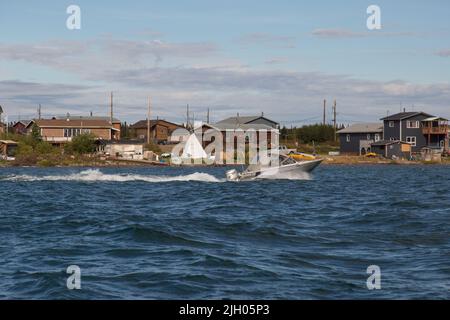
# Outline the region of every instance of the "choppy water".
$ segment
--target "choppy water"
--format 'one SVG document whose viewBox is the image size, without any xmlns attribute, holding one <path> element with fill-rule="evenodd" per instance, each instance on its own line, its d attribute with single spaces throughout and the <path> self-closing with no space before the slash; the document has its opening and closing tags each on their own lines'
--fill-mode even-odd
<svg viewBox="0 0 450 320">
<path fill-rule="evenodd" d="M 223 180 L 225 168 L 106 168 L 98 170 L 57 168 L 51 169 L 0 169 L 0 298 L 67 299 L 245 299 L 442 298 L 450 298 L 450 166 L 320 166 L 310 179 L 229 183 Z M 71 291 L 66 288 L 66 267 L 77 264 L 82 270 L 82 289 Z M 381 269 L 381 290 L 369 291 L 366 286 L 368 265 L 378 265 Z"/>
</svg>

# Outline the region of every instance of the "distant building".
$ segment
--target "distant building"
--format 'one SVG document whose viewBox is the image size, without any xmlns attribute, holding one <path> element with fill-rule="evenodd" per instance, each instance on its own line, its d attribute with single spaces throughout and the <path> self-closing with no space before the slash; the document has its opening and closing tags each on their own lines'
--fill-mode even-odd
<svg viewBox="0 0 450 320">
<path fill-rule="evenodd" d="M 221 121 L 215 124 L 203 124 L 202 128 L 203 138 L 202 146 L 205 148 L 213 142 L 212 137 L 208 137 L 206 133 L 217 131 L 222 135 L 222 150 L 215 150 L 221 153 L 223 158 L 226 158 L 226 154 L 228 150 L 237 150 L 238 144 L 238 137 L 250 131 L 247 130 L 253 130 L 256 134 L 256 145 L 257 149 L 263 148 L 268 149 L 272 148 L 275 139 L 279 139 L 279 130 L 271 126 L 265 124 L 255 123 L 244 124 L 240 123 L 236 124 L 231 122 L 230 123 Z M 262 145 L 261 137 L 263 131 L 267 141 Z M 243 137 L 245 144 L 249 143 L 248 139 L 244 135 Z"/>
<path fill-rule="evenodd" d="M 371 151 L 383 157 L 390 159 L 395 158 L 399 158 L 410 159 L 411 155 L 412 148 L 411 144 L 398 140 L 394 141 L 388 140 L 384 140 L 372 143 L 371 147 L 372 147 Z"/>
<path fill-rule="evenodd" d="M 449 145 L 448 144 L 448 120 L 443 118 L 433 116 L 423 112 L 401 112 L 381 119 L 384 123 L 384 136 L 386 140 L 396 141 L 398 140 L 411 144 L 413 152 L 420 152 L 423 147 L 439 148 L 443 150 L 448 150 Z"/>
<path fill-rule="evenodd" d="M 112 141 L 106 142 L 102 148 L 102 152 L 112 157 L 130 160 L 143 160 L 144 156 L 144 145 L 143 143 L 128 141 Z"/>
<path fill-rule="evenodd" d="M 103 121 L 107 122 L 111 124 L 112 122 L 112 127 L 117 131 L 115 132 L 120 132 L 121 130 L 121 122 L 120 120 L 116 118 L 112 118 L 112 121 L 110 116 L 73 116 L 69 115 L 65 117 L 60 117 L 56 119 L 67 120 L 67 119 L 72 120 L 78 120 L 83 121 L 87 120 L 92 121 Z M 113 140 L 119 140 L 121 139 L 121 135 L 117 137 Z"/>
<path fill-rule="evenodd" d="M 151 140 L 157 143 L 168 143 L 169 138 L 174 131 L 178 129 L 183 128 L 182 126 L 165 120 L 158 119 L 156 120 L 150 120 L 150 130 Z M 147 140 L 148 126 L 148 120 L 142 120 L 130 126 L 131 131 L 136 138 L 144 140 Z"/>
<path fill-rule="evenodd" d="M 279 129 L 279 123 L 268 118 L 267 118 L 262 114 L 259 116 L 242 116 L 230 117 L 220 121 L 213 125 L 217 126 L 220 125 L 225 125 L 229 127 L 235 125 L 235 126 L 240 125 L 249 125 L 260 124 L 268 126 L 277 129 Z"/>
<path fill-rule="evenodd" d="M 40 134 L 43 140 L 53 144 L 63 144 L 72 141 L 72 138 L 82 134 L 89 133 L 101 140 L 120 140 L 121 133 L 120 126 L 120 122 L 112 123 L 108 120 L 101 119 L 90 117 L 78 117 L 76 118 L 68 117 L 64 119 L 48 119 L 34 120 L 40 130 Z"/>
<path fill-rule="evenodd" d="M 33 123 L 34 125 L 34 120 L 20 120 L 16 122 L 15 122 L 12 127 L 12 130 L 15 134 L 26 135 L 30 133 L 32 129 Z"/>
<path fill-rule="evenodd" d="M 340 146 L 340 152 L 343 154 L 365 154 L 371 151 L 371 144 L 379 141 L 383 139 L 383 123 L 357 123 L 336 132 L 339 134 Z"/>
<path fill-rule="evenodd" d="M 0 159 L 5 160 L 14 160 L 15 155 L 18 144 L 17 142 L 9 140 L 0 140 Z"/>
</svg>

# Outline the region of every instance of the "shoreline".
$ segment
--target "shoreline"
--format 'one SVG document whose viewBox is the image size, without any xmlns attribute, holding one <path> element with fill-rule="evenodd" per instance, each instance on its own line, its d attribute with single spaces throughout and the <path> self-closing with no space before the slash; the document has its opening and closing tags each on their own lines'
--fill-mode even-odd
<svg viewBox="0 0 450 320">
<path fill-rule="evenodd" d="M 224 164 L 216 165 L 199 164 L 185 165 L 177 165 L 168 163 L 147 161 L 125 160 L 112 159 L 108 160 L 89 161 L 77 163 L 73 163 L 69 165 L 63 163 L 45 166 L 35 165 L 26 166 L 22 165 L 15 165 L 12 163 L 4 161 L 0 162 L 0 169 L 5 168 L 77 168 L 81 167 L 90 168 L 114 168 L 131 167 L 184 167 L 188 168 L 199 167 L 225 167 L 242 166 L 239 164 L 232 164 L 228 165 Z M 445 159 L 440 162 L 410 161 L 404 160 L 391 160 L 369 159 L 359 159 L 355 157 L 343 159 L 324 157 L 321 166 L 378 166 L 382 165 L 395 166 L 446 166 L 450 165 L 450 159 Z"/>
</svg>

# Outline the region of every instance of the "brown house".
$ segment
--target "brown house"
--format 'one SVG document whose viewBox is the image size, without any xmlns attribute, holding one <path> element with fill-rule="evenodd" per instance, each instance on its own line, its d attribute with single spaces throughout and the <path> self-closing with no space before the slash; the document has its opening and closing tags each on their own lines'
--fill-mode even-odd
<svg viewBox="0 0 450 320">
<path fill-rule="evenodd" d="M 112 124 L 110 121 L 99 118 L 88 117 L 84 118 L 69 118 L 65 119 L 48 119 L 36 120 L 35 122 L 39 129 L 43 140 L 55 144 L 61 144 L 72 141 L 72 138 L 82 134 L 89 133 L 93 135 L 100 140 L 120 140 L 120 121 Z"/>
<path fill-rule="evenodd" d="M 183 127 L 174 123 L 165 120 L 156 120 L 150 120 L 150 132 L 152 140 L 158 143 L 167 143 L 172 133 L 177 129 L 183 128 Z M 148 125 L 147 120 L 142 120 L 130 126 L 130 128 L 134 136 L 140 139 L 147 140 Z"/>
<path fill-rule="evenodd" d="M 34 125 L 34 120 L 19 120 L 21 121 L 17 121 L 12 127 L 12 130 L 15 134 L 26 135 L 30 133 L 32 129 L 33 123 Z"/>
</svg>

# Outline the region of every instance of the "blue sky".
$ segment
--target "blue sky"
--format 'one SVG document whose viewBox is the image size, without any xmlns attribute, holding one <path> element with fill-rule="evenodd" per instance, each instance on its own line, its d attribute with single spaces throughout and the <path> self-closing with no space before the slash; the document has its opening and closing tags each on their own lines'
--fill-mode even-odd
<svg viewBox="0 0 450 320">
<path fill-rule="evenodd" d="M 209 106 L 215 120 L 234 114 L 251 114 L 263 112 L 286 125 L 298 125 L 321 120 L 322 99 L 338 100 L 340 122 L 375 121 L 388 111 L 395 112 L 401 108 L 418 109 L 450 117 L 450 18 L 450 3 L 444 0 L 424 1 L 214 1 L 54 1 L 28 1 L 0 2 L 0 102 L 11 118 L 33 117 L 38 103 L 43 104 L 44 115 L 65 114 L 106 113 L 108 90 L 116 93 L 117 116 L 131 122 L 144 117 L 146 96 L 151 95 L 155 106 L 155 115 L 175 121 L 183 121 L 185 104 L 190 104 L 200 120 Z M 366 28 L 366 8 L 372 4 L 380 5 L 382 30 L 370 31 Z M 66 25 L 66 9 L 71 3 L 81 7 L 81 30 L 67 30 Z"/>
</svg>

